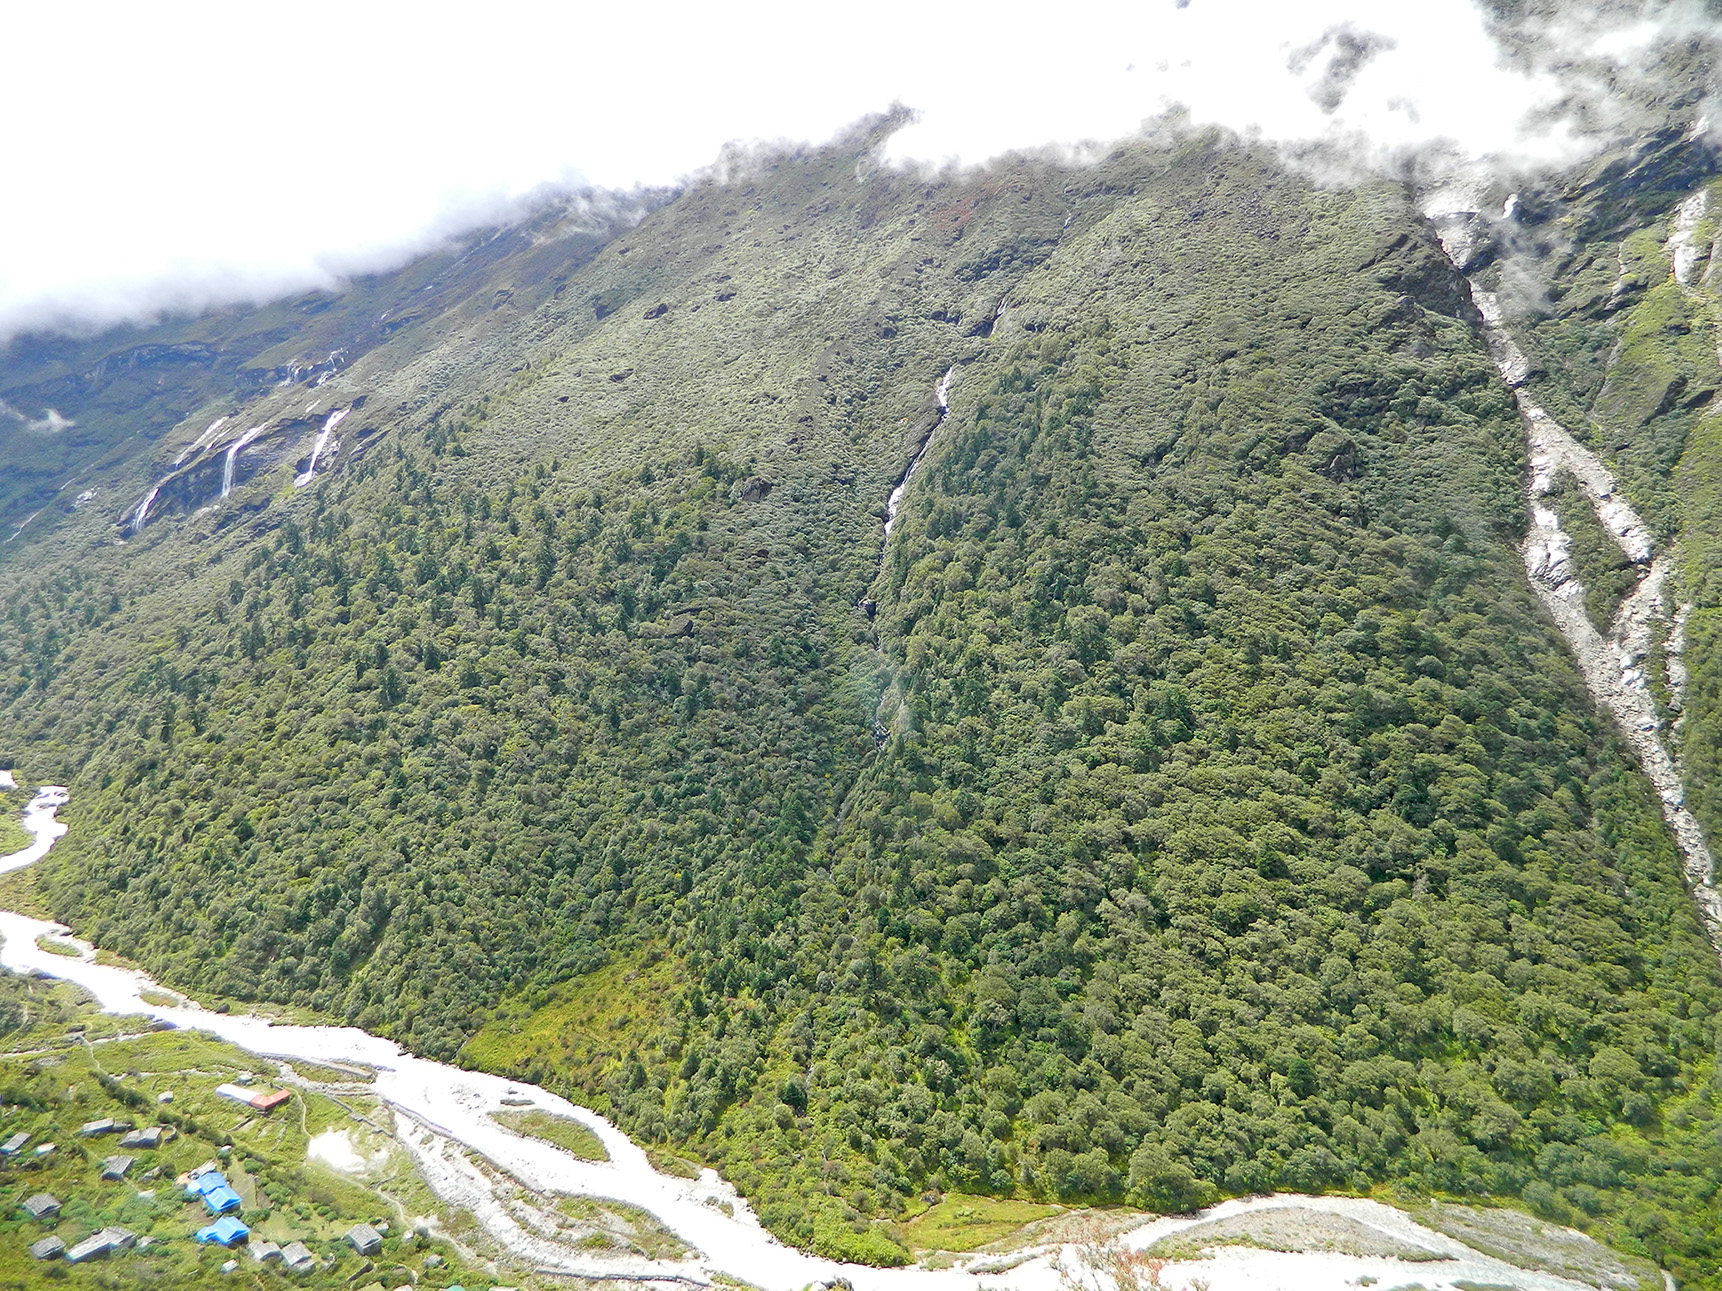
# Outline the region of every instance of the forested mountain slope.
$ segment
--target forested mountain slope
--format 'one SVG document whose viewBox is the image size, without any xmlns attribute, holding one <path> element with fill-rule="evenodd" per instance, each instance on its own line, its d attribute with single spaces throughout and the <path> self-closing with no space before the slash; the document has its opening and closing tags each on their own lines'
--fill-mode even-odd
<svg viewBox="0 0 1722 1291">
<path fill-rule="evenodd" d="M 606 1107 L 632 1132 L 734 1177 L 775 1231 L 833 1254 L 896 1259 L 885 1217 L 933 1187 L 1186 1208 L 1227 1192 L 1379 1186 L 1508 1198 L 1605 1230 L 1702 1284 L 1717 1262 L 1714 1072 L 1721 980 L 1658 809 L 1524 581 L 1523 428 L 1480 338 L 1470 296 L 1404 184 L 1322 188 L 1260 149 L 1189 133 L 1130 145 L 1089 168 L 1024 158 L 977 175 L 913 176 L 876 164 L 886 121 L 807 154 L 749 156 L 622 221 L 512 231 L 440 263 L 481 264 L 404 328 L 316 372 L 285 339 L 286 386 L 196 385 L 166 431 L 138 413 L 138 448 L 101 437 L 84 504 L 55 503 L 0 551 L 0 676 L 7 758 L 76 787 L 73 830 L 33 888 L 53 914 L 186 989 L 304 1005 L 435 1053 L 503 1067 Z M 91 427 L 131 424 L 98 375 L 48 390 L 36 348 L 13 348 L 0 394 Z M 1651 278 L 1673 195 L 1634 214 Z M 393 301 L 445 271 L 420 265 L 363 289 Z M 1670 431 L 1697 437 L 1708 367 Z M 1703 140 L 1670 141 L 1696 175 L 1716 172 Z M 887 541 L 886 502 L 925 443 Z M 250 335 L 246 317 L 168 325 Z"/>
</svg>

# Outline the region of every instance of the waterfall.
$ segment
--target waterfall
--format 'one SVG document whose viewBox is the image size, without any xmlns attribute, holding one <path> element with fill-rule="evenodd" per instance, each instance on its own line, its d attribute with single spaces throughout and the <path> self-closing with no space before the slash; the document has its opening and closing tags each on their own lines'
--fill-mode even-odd
<svg viewBox="0 0 1722 1291">
<path fill-rule="evenodd" d="M 315 474 L 318 461 L 333 431 L 351 409 L 340 409 L 330 412 L 316 440 L 306 471 L 296 478 L 295 487 L 302 487 L 310 482 Z"/>
<path fill-rule="evenodd" d="M 132 520 L 132 531 L 134 535 L 140 533 L 145 523 L 150 508 L 160 491 L 160 485 L 158 484 L 150 490 L 137 509 Z"/>
<path fill-rule="evenodd" d="M 30 514 L 22 523 L 18 525 L 14 532 L 11 536 L 4 540 L 5 543 L 9 543 L 15 540 L 32 521 L 41 513 L 40 508 Z"/>
<path fill-rule="evenodd" d="M 1661 801 L 1663 814 L 1681 850 L 1687 880 L 1714 941 L 1722 948 L 1722 895 L 1715 887 L 1714 863 L 1696 817 L 1686 805 L 1679 767 L 1662 739 L 1659 719 L 1642 664 L 1651 649 L 1652 628 L 1664 618 L 1663 589 L 1671 569 L 1667 555 L 1656 553 L 1651 532 L 1628 502 L 1617 494 L 1615 478 L 1603 461 L 1562 426 L 1525 389 L 1532 367 L 1509 333 L 1498 296 L 1465 279 L 1481 316 L 1487 349 L 1515 400 L 1525 431 L 1531 467 L 1524 491 L 1532 522 L 1521 549 L 1529 583 L 1571 648 L 1593 701 L 1613 716 Z M 1570 475 L 1621 552 L 1640 570 L 1639 580 L 1615 610 L 1606 634 L 1597 631 L 1584 610 L 1584 589 L 1570 561 L 1570 541 L 1546 500 L 1561 475 Z M 1450 192 L 1434 196 L 1425 208 L 1445 252 L 1462 274 L 1486 236 L 1475 193 Z M 1672 638 L 1678 638 L 1685 611 L 1676 615 Z M 1686 204 L 1677 223 L 1695 223 Z"/>
<path fill-rule="evenodd" d="M 220 498 L 225 499 L 231 491 L 235 481 L 235 475 L 238 456 L 242 449 L 266 429 L 263 424 L 252 428 L 234 440 L 226 452 Z"/>
<path fill-rule="evenodd" d="M 185 449 L 174 459 L 173 467 L 178 468 L 190 456 L 207 448 L 221 428 L 230 417 L 223 415 L 210 424 L 194 443 Z"/>
<path fill-rule="evenodd" d="M 956 368 L 954 364 L 945 373 L 937 385 L 936 392 L 938 407 L 937 417 L 913 455 L 903 475 L 888 497 L 887 514 L 884 527 L 884 537 L 888 540 L 908 484 L 917 470 L 938 429 L 948 413 L 948 396 Z"/>
</svg>

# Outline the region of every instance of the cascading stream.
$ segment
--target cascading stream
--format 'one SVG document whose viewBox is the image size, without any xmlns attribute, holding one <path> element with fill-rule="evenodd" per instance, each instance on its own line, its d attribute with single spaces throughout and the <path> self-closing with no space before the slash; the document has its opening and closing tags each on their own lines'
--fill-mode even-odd
<svg viewBox="0 0 1722 1291">
<path fill-rule="evenodd" d="M 161 486 L 158 484 L 152 488 L 143 500 L 135 512 L 131 527 L 134 534 L 140 533 L 146 521 L 149 510 L 159 493 Z"/>
<path fill-rule="evenodd" d="M 190 456 L 200 453 L 215 441 L 215 433 L 227 424 L 227 417 L 218 417 L 203 429 L 203 433 L 179 452 L 169 470 L 179 470 Z M 146 521 L 150 516 L 150 511 L 167 480 L 162 479 L 144 496 L 136 511 L 131 512 L 131 532 L 135 535 L 141 534 Z M 222 497 L 227 497 L 227 490 L 224 486 Z"/>
<path fill-rule="evenodd" d="M 938 430 L 947 417 L 949 409 L 948 399 L 956 368 L 954 363 L 943 375 L 935 387 L 937 409 L 934 419 L 913 454 L 902 476 L 889 494 L 878 569 L 883 573 L 891 533 L 907 489 L 931 445 Z M 875 749 L 882 748 L 889 736 L 889 725 L 883 721 L 875 720 L 872 733 Z M 873 602 L 869 598 L 860 603 L 871 618 L 873 611 Z M 883 645 L 876 641 L 875 652 L 882 660 L 886 657 Z M 846 800 L 839 812 L 839 822 L 848 809 Z M 1003 315 L 1002 302 L 997 313 Z"/>
<path fill-rule="evenodd" d="M 250 429 L 235 439 L 226 452 L 224 463 L 220 498 L 225 499 L 230 493 L 234 485 L 238 456 L 243 449 L 267 428 L 264 424 Z"/>
<path fill-rule="evenodd" d="M 41 510 L 38 509 L 25 518 L 23 522 L 18 525 L 11 536 L 4 540 L 5 543 L 9 543 L 15 540 L 34 519 L 41 514 Z"/>
<path fill-rule="evenodd" d="M 210 446 L 219 430 L 230 419 L 225 415 L 218 418 L 189 446 L 178 454 L 174 460 L 173 467 L 177 468 L 183 464 L 188 457 L 201 452 Z"/>
<path fill-rule="evenodd" d="M 1656 552 L 1650 530 L 1617 491 L 1614 477 L 1605 464 L 1552 417 L 1524 388 L 1532 367 L 1508 331 L 1499 297 L 1465 278 L 1482 319 L 1486 347 L 1515 400 L 1526 433 L 1530 470 L 1525 487 L 1531 523 L 1521 548 L 1529 582 L 1572 649 L 1593 700 L 1612 714 L 1659 796 L 1664 814 L 1680 848 L 1687 880 L 1714 942 L 1722 951 L 1722 896 L 1716 889 L 1713 859 L 1695 816 L 1686 805 L 1680 770 L 1661 737 L 1661 724 L 1643 667 L 1657 626 L 1664 620 L 1663 596 L 1670 569 L 1667 555 Z M 1547 498 L 1563 474 L 1574 480 L 1621 551 L 1639 570 L 1638 582 L 1615 610 L 1606 636 L 1594 627 L 1584 609 L 1584 589 L 1570 558 L 1570 542 Z M 1452 205 L 1452 193 L 1437 195 L 1425 209 L 1449 258 L 1463 274 L 1479 244 L 1477 205 Z M 1685 612 L 1675 614 L 1670 638 L 1678 636 Z"/>
<path fill-rule="evenodd" d="M 305 472 L 296 478 L 295 487 L 302 487 L 310 482 L 315 477 L 318 462 L 334 430 L 347 415 L 350 409 L 338 409 L 330 413 L 317 437 Z"/>
<path fill-rule="evenodd" d="M 911 458 L 903 476 L 894 488 L 888 498 L 886 519 L 884 525 L 884 539 L 888 541 L 906 489 L 917 471 L 937 432 L 948 414 L 948 397 L 955 371 L 955 365 L 951 365 L 936 386 L 936 395 L 938 406 L 937 416 L 921 443 Z"/>
</svg>

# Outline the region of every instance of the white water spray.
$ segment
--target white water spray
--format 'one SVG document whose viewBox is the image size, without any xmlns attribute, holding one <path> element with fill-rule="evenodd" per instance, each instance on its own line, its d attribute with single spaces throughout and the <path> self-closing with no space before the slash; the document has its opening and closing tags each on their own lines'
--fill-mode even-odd
<svg viewBox="0 0 1722 1291">
<path fill-rule="evenodd" d="M 912 456 L 903 476 L 889 496 L 883 537 L 888 540 L 906 490 L 932 442 L 934 435 L 948 413 L 948 394 L 954 377 L 955 365 L 947 369 L 936 388 L 938 415 L 920 445 Z"/>
<path fill-rule="evenodd" d="M 200 436 L 174 459 L 173 467 L 180 467 L 187 458 L 206 449 L 213 441 L 220 428 L 230 419 L 224 415 L 212 422 Z"/>
<path fill-rule="evenodd" d="M 146 521 L 149 510 L 160 491 L 160 484 L 152 488 L 137 508 L 132 521 L 132 531 L 135 535 L 140 533 Z"/>
<path fill-rule="evenodd" d="M 338 409 L 329 414 L 315 442 L 306 471 L 296 478 L 295 487 L 302 487 L 310 482 L 315 475 L 318 461 L 333 431 L 347 415 L 350 409 Z"/>
<path fill-rule="evenodd" d="M 220 498 L 225 499 L 231 492 L 234 482 L 238 455 L 248 444 L 266 429 L 266 425 L 260 425 L 250 429 L 234 440 L 226 452 Z"/>
</svg>

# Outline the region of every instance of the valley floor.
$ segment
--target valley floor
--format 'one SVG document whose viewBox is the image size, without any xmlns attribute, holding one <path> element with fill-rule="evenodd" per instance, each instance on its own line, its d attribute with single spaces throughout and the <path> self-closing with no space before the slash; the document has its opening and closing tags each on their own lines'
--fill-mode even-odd
<svg viewBox="0 0 1722 1291">
<path fill-rule="evenodd" d="M 688 1285 L 746 1285 L 781 1291 L 842 1279 L 861 1291 L 1082 1291 L 1206 1288 L 1211 1291 L 1305 1291 L 1375 1285 L 1445 1291 L 1488 1286 L 1544 1291 L 1662 1286 L 1667 1278 L 1645 1262 L 1624 1258 L 1578 1233 L 1514 1212 L 1432 1202 L 1414 1212 L 1366 1199 L 1281 1195 L 1228 1201 L 1198 1215 L 1154 1218 L 949 1197 L 901 1231 L 922 1257 L 916 1267 L 891 1270 L 839 1264 L 787 1247 L 767 1233 L 735 1190 L 709 1169 L 693 1180 L 659 1173 L 641 1148 L 604 1118 L 537 1087 L 414 1057 L 393 1043 L 352 1027 L 277 1025 L 259 1017 L 206 1010 L 136 971 L 106 963 L 61 925 L 0 911 L 0 964 L 13 973 L 74 984 L 106 1015 L 149 1019 L 154 1029 L 216 1040 L 263 1060 L 304 1103 L 345 1109 L 350 1123 L 310 1124 L 301 1108 L 297 1130 L 305 1163 L 358 1179 L 381 1170 L 392 1192 L 423 1195 L 452 1220 L 419 1222 L 425 1237 L 461 1260 L 477 1248 L 508 1263 L 513 1280 L 563 1286 L 566 1278 Z M 9 1222 L 0 1223 L 0 1267 L 45 1279 L 51 1266 L 30 1261 L 23 1248 L 41 1234 L 17 1209 L 42 1183 L 21 1157 L 0 1166 Z M 55 817 L 67 791 L 40 789 L 22 817 L 34 844 L 0 860 L 0 873 L 40 860 L 67 829 Z M 342 1207 L 297 1208 L 277 1197 L 267 1223 L 301 1211 L 323 1243 L 323 1272 L 359 1279 L 329 1217 Z M 50 1051 L 87 1056 L 108 1043 L 121 1067 L 152 1064 L 120 1046 L 160 1044 L 160 1038 L 94 1040 L 79 1022 Z M 132 1093 L 143 1108 L 162 1080 L 212 1087 L 219 1077 L 202 1068 L 157 1072 Z M 146 1191 L 123 1203 L 134 1223 L 172 1224 Z M 456 1266 L 439 1254 L 417 1277 L 420 1286 L 454 1285 Z M 0 1067 L 41 1076 L 41 1052 L 0 1053 Z M 81 1189 L 67 1221 L 96 1221 L 76 1169 L 58 1186 Z M 10 1134 L 43 1110 L 14 1105 L 0 1113 L 0 1131 Z M 265 1121 L 233 1114 L 242 1122 L 225 1136 L 244 1157 L 242 1133 Z M 94 1266 L 71 1272 L 70 1286 L 101 1276 Z M 129 1185 L 105 1184 L 115 1207 Z"/>
</svg>

